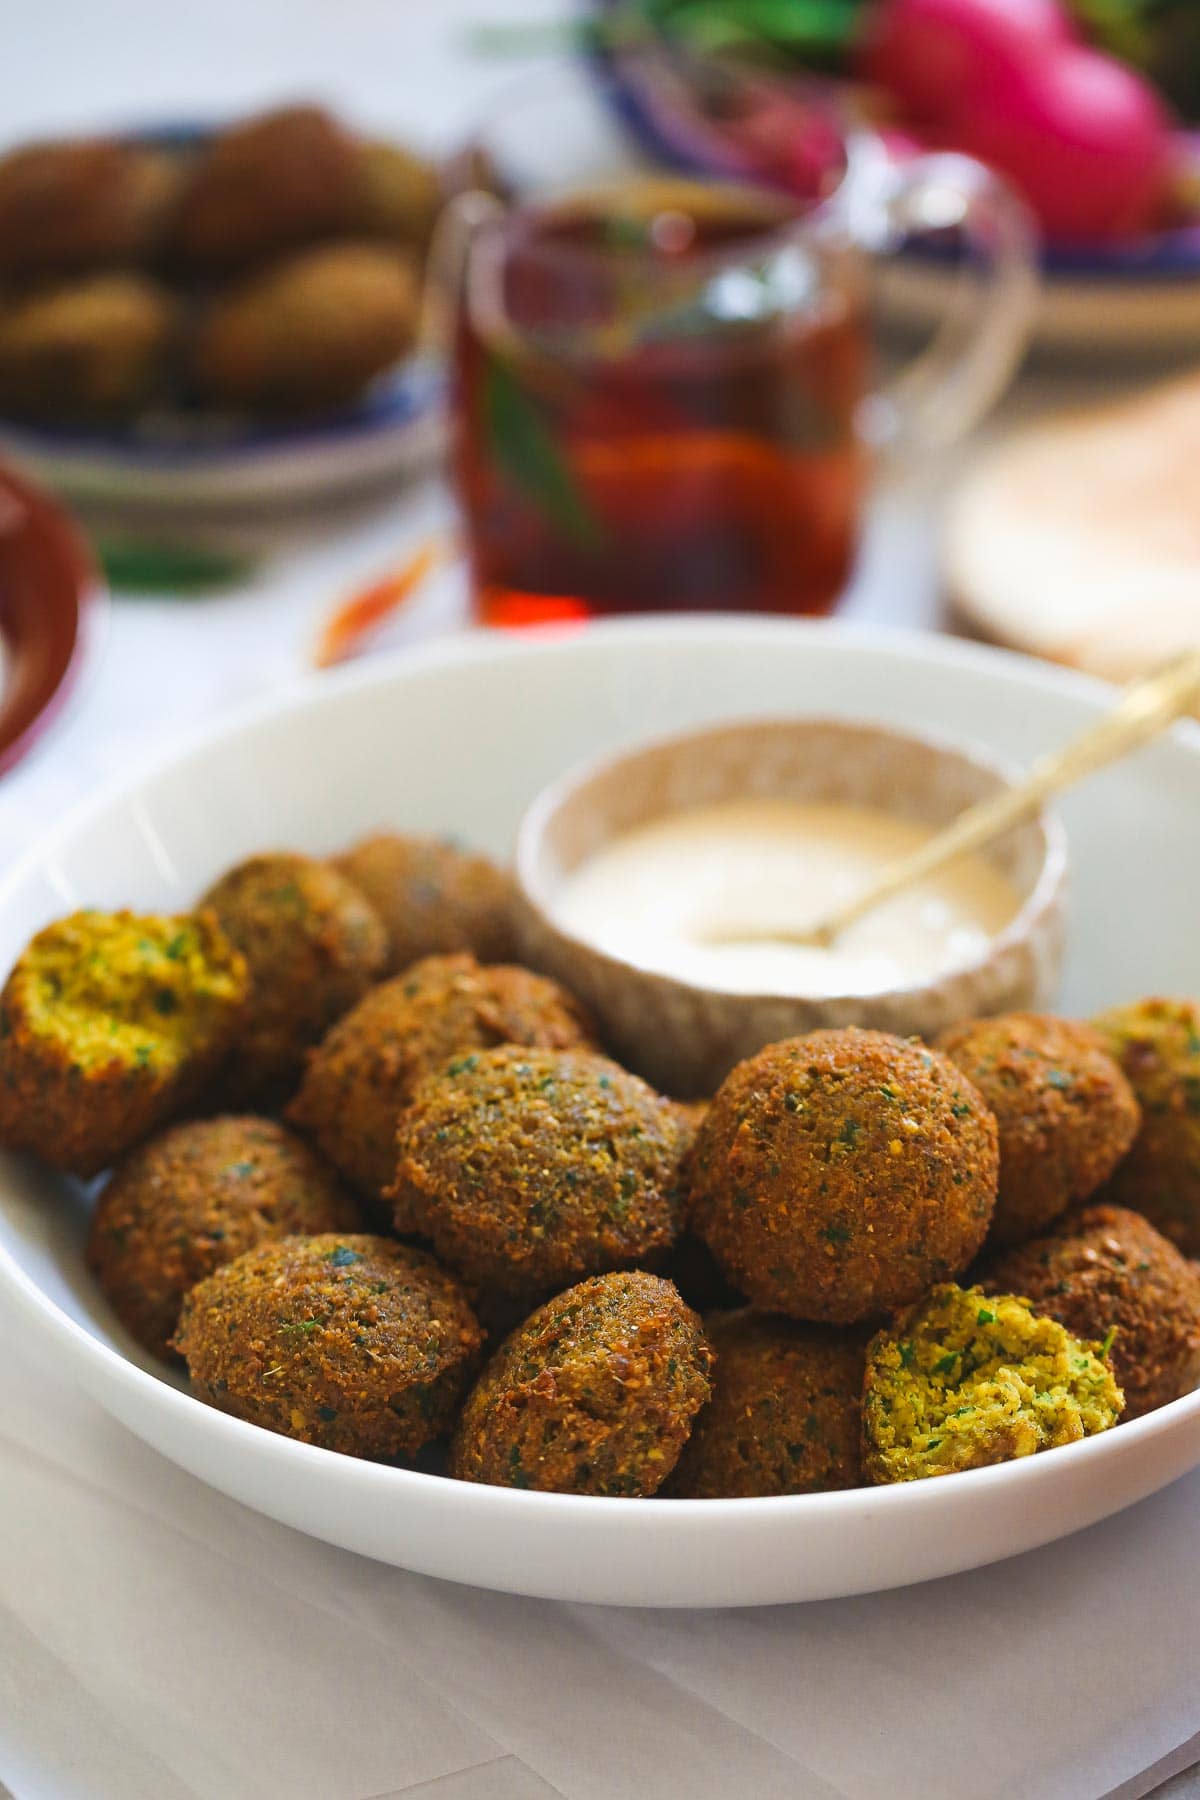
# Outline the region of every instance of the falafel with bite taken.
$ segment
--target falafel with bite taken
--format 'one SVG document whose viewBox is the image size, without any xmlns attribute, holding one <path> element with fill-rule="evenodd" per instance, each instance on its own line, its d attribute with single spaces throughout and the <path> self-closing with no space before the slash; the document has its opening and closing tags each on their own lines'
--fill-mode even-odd
<svg viewBox="0 0 1200 1800">
<path fill-rule="evenodd" d="M 868 1349 L 863 1404 L 863 1470 L 872 1482 L 887 1483 L 923 1479 L 1004 1462 L 1072 1442 L 1110 1428 L 1122 1413 L 1123 1397 L 1100 1342 L 1078 1340 L 1053 1318 L 1036 1314 L 1025 1300 L 1009 1295 L 987 1296 L 981 1288 L 942 1284 L 873 1338 Z"/>
<path fill-rule="evenodd" d="M 1129 1081 L 1141 1108 L 1141 1127 L 1133 1145 L 1098 1198 L 1140 1212 L 1190 1257 L 1200 1257 L 1200 1004 L 1186 999 L 1149 998 L 1105 1012 L 1093 1021 Z"/>
<path fill-rule="evenodd" d="M 228 1050 L 244 1017 L 249 989 L 247 963 L 210 910 L 172 917 L 86 909 L 54 922 L 37 934 L 18 959 L 0 994 L 0 1146 L 34 1152 L 50 1166 L 84 1177 L 95 1175 L 194 1101 Z"/>
</svg>

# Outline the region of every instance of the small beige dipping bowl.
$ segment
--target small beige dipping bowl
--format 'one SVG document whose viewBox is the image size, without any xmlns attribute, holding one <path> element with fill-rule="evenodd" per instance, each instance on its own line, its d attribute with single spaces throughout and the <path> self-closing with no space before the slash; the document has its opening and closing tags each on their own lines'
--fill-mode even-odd
<svg viewBox="0 0 1200 1800">
<path fill-rule="evenodd" d="M 823 1027 L 853 1024 L 926 1037 L 963 1018 L 1051 1004 L 1057 986 L 1065 937 L 1066 842 L 1058 821 L 1043 813 L 984 852 L 1013 885 L 1020 899 L 1017 913 L 979 959 L 917 985 L 864 994 L 816 997 L 732 992 L 683 981 L 607 952 L 564 929 L 556 916 L 556 897 L 568 875 L 613 839 L 664 814 L 730 799 L 764 797 L 860 805 L 939 828 L 1012 781 L 1011 773 L 975 752 L 874 725 L 808 718 L 735 723 L 654 743 L 577 768 L 542 792 L 522 820 L 516 854 L 521 930 L 526 961 L 561 980 L 591 1006 L 613 1054 L 665 1091 L 681 1097 L 710 1095 L 734 1064 L 771 1042 Z"/>
</svg>

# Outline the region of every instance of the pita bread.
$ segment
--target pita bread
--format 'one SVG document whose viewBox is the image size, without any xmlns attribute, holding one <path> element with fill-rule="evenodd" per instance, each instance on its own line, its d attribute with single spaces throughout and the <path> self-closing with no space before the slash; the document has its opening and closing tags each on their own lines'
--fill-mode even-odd
<svg viewBox="0 0 1200 1800">
<path fill-rule="evenodd" d="M 954 600 L 974 625 L 996 640 L 1115 681 L 1126 681 L 1175 651 L 1200 646 L 1200 376 L 1199 372 L 1127 401 L 1052 418 L 1016 433 L 978 463 L 951 504 L 946 545 L 946 573 Z"/>
</svg>

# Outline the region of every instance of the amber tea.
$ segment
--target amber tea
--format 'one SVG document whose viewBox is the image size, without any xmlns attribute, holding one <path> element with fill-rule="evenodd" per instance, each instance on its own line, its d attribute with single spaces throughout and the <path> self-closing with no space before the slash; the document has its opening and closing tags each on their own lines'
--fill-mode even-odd
<svg viewBox="0 0 1200 1800">
<path fill-rule="evenodd" d="M 855 288 L 790 221 L 780 202 L 756 192 L 655 179 L 521 209 L 488 229 L 488 241 L 476 244 L 458 328 L 456 470 L 479 609 L 485 622 L 503 624 L 652 610 L 733 610 L 817 614 L 831 609 L 851 570 L 868 468 L 856 427 L 868 366 L 865 326 Z"/>
</svg>

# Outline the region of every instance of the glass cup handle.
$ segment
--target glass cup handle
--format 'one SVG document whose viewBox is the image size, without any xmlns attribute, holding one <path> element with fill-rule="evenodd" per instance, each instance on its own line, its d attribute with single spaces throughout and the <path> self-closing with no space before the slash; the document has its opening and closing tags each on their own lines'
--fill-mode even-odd
<svg viewBox="0 0 1200 1800">
<path fill-rule="evenodd" d="M 417 342 L 420 353 L 433 357 L 446 357 L 453 341 L 454 322 L 463 299 L 462 291 L 470 249 L 481 228 L 503 217 L 506 209 L 499 198 L 485 189 L 471 187 L 454 194 L 443 207 L 435 225 L 426 260 Z"/>
<path fill-rule="evenodd" d="M 936 452 L 961 439 L 985 414 L 1006 387 L 1023 355 L 1039 294 L 1035 231 L 1026 207 L 1010 187 L 969 156 L 931 153 L 881 172 L 866 236 L 868 247 L 891 254 L 912 233 L 948 228 L 959 232 L 975 264 L 955 292 L 931 343 L 867 404 L 867 437 L 890 458 L 910 450 Z"/>
</svg>

